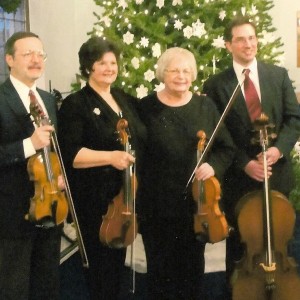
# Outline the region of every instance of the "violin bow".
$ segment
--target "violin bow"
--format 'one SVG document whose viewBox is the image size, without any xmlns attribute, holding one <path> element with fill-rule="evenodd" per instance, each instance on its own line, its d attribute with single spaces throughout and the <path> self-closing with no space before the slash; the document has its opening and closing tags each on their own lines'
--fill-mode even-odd
<svg viewBox="0 0 300 300">
<path fill-rule="evenodd" d="M 201 164 L 204 160 L 207 154 L 211 147 L 220 127 L 223 123 L 224 120 L 232 106 L 237 97 L 241 90 L 241 86 L 243 85 L 244 81 L 244 80 L 240 83 L 239 81 L 233 92 L 231 97 L 218 122 L 214 130 L 210 139 L 209 139 L 207 144 L 191 175 L 186 185 L 185 190 L 185 194 L 189 185 L 194 179 L 195 173 L 197 169 Z"/>
</svg>

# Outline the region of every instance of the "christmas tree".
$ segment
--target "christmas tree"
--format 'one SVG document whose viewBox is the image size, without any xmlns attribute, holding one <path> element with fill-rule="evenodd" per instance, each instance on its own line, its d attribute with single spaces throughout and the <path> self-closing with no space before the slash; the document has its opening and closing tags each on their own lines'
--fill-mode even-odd
<svg viewBox="0 0 300 300">
<path fill-rule="evenodd" d="M 259 40 L 259 49 L 258 58 L 264 61 L 281 64 L 282 60 L 281 41 L 273 35 L 276 29 L 272 26 L 272 20 L 268 12 L 274 5 L 271 0 L 133 0 L 95 0 L 96 4 L 104 8 L 104 13 L 100 15 L 94 13 L 98 20 L 89 34 L 103 36 L 115 42 L 122 51 L 120 70 L 116 85 L 122 88 L 129 93 L 140 98 L 155 90 L 158 91 L 163 86 L 155 78 L 155 68 L 158 57 L 168 48 L 176 46 L 188 49 L 195 55 L 198 67 L 198 77 L 193 86 L 194 91 L 200 91 L 204 82 L 210 75 L 221 71 L 231 63 L 231 58 L 224 46 L 223 33 L 225 25 L 237 14 L 247 15 L 257 26 L 257 32 Z"/>
</svg>

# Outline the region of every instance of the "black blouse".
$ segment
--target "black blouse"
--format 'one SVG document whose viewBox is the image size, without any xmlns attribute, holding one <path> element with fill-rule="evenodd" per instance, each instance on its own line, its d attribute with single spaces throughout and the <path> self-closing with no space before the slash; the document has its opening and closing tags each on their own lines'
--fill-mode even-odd
<svg viewBox="0 0 300 300">
<path fill-rule="evenodd" d="M 100 226 L 101 216 L 106 213 L 108 204 L 120 191 L 122 184 L 122 172 L 110 166 L 76 169 L 72 167 L 74 159 L 80 149 L 84 147 L 95 150 L 111 151 L 116 150 L 123 150 L 123 146 L 118 139 L 118 135 L 116 129 L 117 123 L 121 117 L 115 113 L 107 103 L 87 84 L 86 86 L 79 91 L 68 96 L 63 102 L 58 115 L 58 134 L 62 155 L 64 160 L 74 202 L 78 217 L 84 222 L 90 226 Z M 145 128 L 138 115 L 136 109 L 137 100 L 129 95 L 118 89 L 112 89 L 111 93 L 121 109 L 122 113 L 122 117 L 128 121 L 130 136 L 130 142 L 133 148 L 136 152 L 136 165 L 138 167 L 141 156 L 146 133 Z"/>
<path fill-rule="evenodd" d="M 197 163 L 197 145 L 199 140 L 196 133 L 200 130 L 203 130 L 209 139 L 212 134 L 220 117 L 213 102 L 208 97 L 193 95 L 192 99 L 185 105 L 177 107 L 171 107 L 164 104 L 158 100 L 156 92 L 142 99 L 139 105 L 139 109 L 142 119 L 147 127 L 148 137 L 147 144 L 143 158 L 143 171 L 139 185 L 138 197 L 139 215 L 146 217 L 152 216 L 169 217 L 178 217 L 186 213 L 190 214 L 193 210 L 194 204 L 192 199 L 186 200 L 183 193 L 187 183 Z M 224 172 L 231 163 L 233 158 L 235 149 L 231 138 L 226 128 L 222 126 L 215 140 L 206 160 L 214 169 L 217 177 L 220 181 Z"/>
</svg>

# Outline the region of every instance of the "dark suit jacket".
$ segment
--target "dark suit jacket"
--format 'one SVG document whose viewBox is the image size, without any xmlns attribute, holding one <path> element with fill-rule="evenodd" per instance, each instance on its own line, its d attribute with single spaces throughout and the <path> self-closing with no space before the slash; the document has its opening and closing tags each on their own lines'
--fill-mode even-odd
<svg viewBox="0 0 300 300">
<path fill-rule="evenodd" d="M 30 137 L 34 131 L 34 127 L 30 118 L 17 92 L 8 78 L 0 87 L 0 238 L 7 237 L 14 237 L 23 236 L 33 231 L 33 225 L 23 219 L 28 212 L 30 199 L 34 192 L 33 184 L 29 177 L 27 170 L 27 160 L 24 156 L 23 143 L 23 139 Z M 54 98 L 47 92 L 37 89 L 39 94 L 43 100 L 52 123 L 56 126 L 56 106 Z"/>
<path fill-rule="evenodd" d="M 264 113 L 269 117 L 270 123 L 275 125 L 274 131 L 277 135 L 276 140 L 269 140 L 269 146 L 275 146 L 283 153 L 283 157 L 273 166 L 273 174 L 270 181 L 271 188 L 279 191 L 287 195 L 293 187 L 293 174 L 291 169 L 290 152 L 298 139 L 300 135 L 300 110 L 292 84 L 285 69 L 280 67 L 258 62 L 258 70 L 261 95 L 261 102 Z M 225 120 L 227 126 L 238 149 L 234 163 L 225 176 L 223 195 L 226 210 L 232 211 L 234 205 L 239 198 L 248 191 L 259 188 L 260 184 L 249 178 L 243 170 L 246 164 L 258 154 L 261 150 L 261 145 L 252 145 L 251 140 L 253 137 L 253 127 L 250 121 L 242 92 L 240 92 Z M 233 67 L 212 77 L 205 82 L 203 92 L 208 94 L 214 101 L 222 114 L 234 90 L 238 83 Z"/>
</svg>

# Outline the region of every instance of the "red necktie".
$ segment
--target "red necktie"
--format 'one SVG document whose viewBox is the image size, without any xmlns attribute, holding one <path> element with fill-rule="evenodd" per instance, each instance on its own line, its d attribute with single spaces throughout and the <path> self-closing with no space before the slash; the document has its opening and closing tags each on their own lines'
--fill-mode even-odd
<svg viewBox="0 0 300 300">
<path fill-rule="evenodd" d="M 261 112 L 261 105 L 257 92 L 253 83 L 249 76 L 250 70 L 245 68 L 244 73 L 245 75 L 244 88 L 246 103 L 248 110 L 249 115 L 252 122 L 254 121 L 260 116 Z"/>
</svg>

